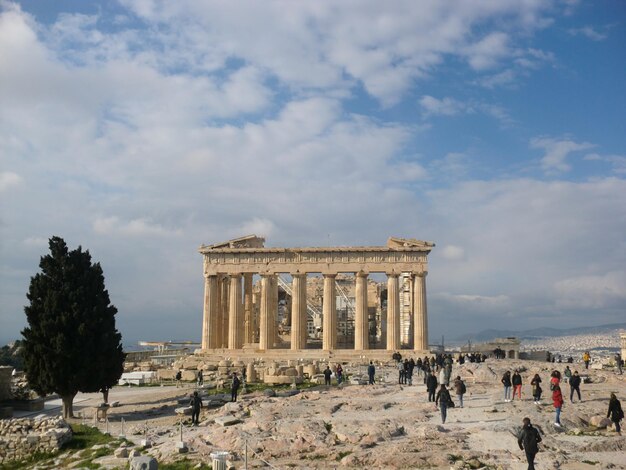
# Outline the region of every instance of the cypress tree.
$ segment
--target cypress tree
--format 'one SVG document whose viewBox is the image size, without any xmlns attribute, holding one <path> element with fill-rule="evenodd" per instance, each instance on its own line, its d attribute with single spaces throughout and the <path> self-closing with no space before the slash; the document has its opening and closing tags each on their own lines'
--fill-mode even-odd
<svg viewBox="0 0 626 470">
<path fill-rule="evenodd" d="M 105 287 L 103 272 L 99 263 L 92 263 L 89 251 L 83 251 L 81 247 L 70 251 L 62 237 L 52 237 L 49 241 L 50 254 L 41 257 L 39 266 L 41 271 L 32 277 L 27 295 L 30 304 L 25 309 L 28 325 L 22 332 L 24 368 L 30 387 L 42 396 L 55 392 L 62 398 L 64 419 L 73 416 L 73 399 L 78 392 L 96 392 L 114 386 L 123 372 L 124 355 L 121 343 L 121 334 L 117 331 L 115 323 L 116 307 L 110 304 L 109 294 Z"/>
</svg>

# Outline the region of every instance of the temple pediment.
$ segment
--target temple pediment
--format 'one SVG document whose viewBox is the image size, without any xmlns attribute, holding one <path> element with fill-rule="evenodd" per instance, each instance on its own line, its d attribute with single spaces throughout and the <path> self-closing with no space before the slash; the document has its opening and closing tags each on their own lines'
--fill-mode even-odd
<svg viewBox="0 0 626 470">
<path fill-rule="evenodd" d="M 387 248 L 431 248 L 435 246 L 435 243 L 415 239 L 411 239 L 394 237 L 389 237 L 387 244 Z"/>
<path fill-rule="evenodd" d="M 263 248 L 264 246 L 265 239 L 252 234 L 223 242 L 210 245 L 202 245 L 200 249 L 207 250 L 230 248 Z"/>
</svg>

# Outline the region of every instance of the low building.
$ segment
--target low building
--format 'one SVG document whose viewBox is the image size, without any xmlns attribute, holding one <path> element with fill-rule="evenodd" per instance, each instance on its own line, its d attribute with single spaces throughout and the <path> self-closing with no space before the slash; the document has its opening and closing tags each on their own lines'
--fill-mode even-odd
<svg viewBox="0 0 626 470">
<path fill-rule="evenodd" d="M 461 352 L 468 353 L 475 353 L 477 352 L 489 356 L 493 356 L 498 349 L 502 350 L 506 358 L 515 359 L 520 359 L 520 340 L 514 337 L 509 337 L 505 338 L 498 338 L 489 342 L 473 344 L 461 347 Z"/>
</svg>

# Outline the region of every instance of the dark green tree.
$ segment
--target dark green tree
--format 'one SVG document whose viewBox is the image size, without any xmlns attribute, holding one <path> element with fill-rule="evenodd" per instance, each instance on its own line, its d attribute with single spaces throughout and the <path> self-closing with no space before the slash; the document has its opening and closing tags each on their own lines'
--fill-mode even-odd
<svg viewBox="0 0 626 470">
<path fill-rule="evenodd" d="M 63 416 L 67 418 L 73 416 L 73 399 L 78 392 L 97 392 L 116 384 L 123 371 L 124 354 L 121 343 L 121 334 L 116 330 L 115 317 L 117 310 L 111 303 L 105 286 L 103 273 L 99 263 L 92 264 L 91 255 L 80 247 L 70 252 L 63 238 L 53 236 L 49 241 L 50 254 L 41 257 L 39 272 L 31 280 L 27 297 L 30 303 L 25 309 L 28 325 L 22 332 L 24 368 L 30 387 L 41 395 L 56 393 L 61 397 L 63 404 Z"/>
</svg>

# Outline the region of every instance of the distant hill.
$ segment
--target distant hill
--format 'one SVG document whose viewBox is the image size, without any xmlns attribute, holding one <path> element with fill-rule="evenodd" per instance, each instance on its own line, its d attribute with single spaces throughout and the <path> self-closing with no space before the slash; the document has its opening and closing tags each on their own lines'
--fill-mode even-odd
<svg viewBox="0 0 626 470">
<path fill-rule="evenodd" d="M 459 344 L 467 343 L 468 341 L 477 342 L 486 342 L 496 338 L 515 337 L 521 339 L 533 339 L 545 337 L 556 337 L 577 335 L 584 334 L 598 334 L 609 333 L 621 329 L 626 330 L 626 323 L 617 323 L 615 324 L 610 324 L 586 327 L 582 327 L 561 329 L 545 327 L 546 328 L 537 328 L 526 330 L 505 330 L 489 329 L 476 333 L 464 334 L 451 339 L 450 343 Z"/>
</svg>

